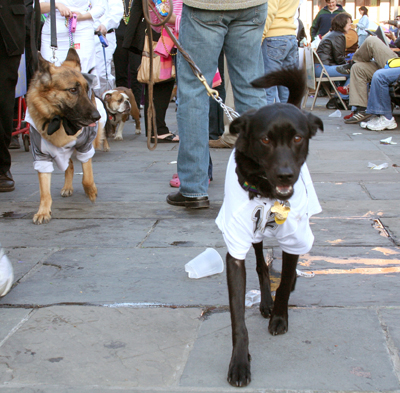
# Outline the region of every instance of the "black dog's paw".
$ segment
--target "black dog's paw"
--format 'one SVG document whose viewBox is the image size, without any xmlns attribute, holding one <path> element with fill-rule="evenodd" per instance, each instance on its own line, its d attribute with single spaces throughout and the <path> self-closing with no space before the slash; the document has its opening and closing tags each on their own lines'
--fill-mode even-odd
<svg viewBox="0 0 400 393">
<path fill-rule="evenodd" d="M 260 311 L 261 315 L 265 318 L 269 318 L 272 314 L 273 306 L 274 305 L 273 301 L 269 303 L 267 302 L 261 302 L 260 305 Z"/>
<path fill-rule="evenodd" d="M 286 317 L 274 315 L 270 320 L 268 329 L 270 334 L 273 335 L 285 334 L 288 330 L 288 318 Z"/>
<path fill-rule="evenodd" d="M 251 381 L 250 360 L 251 360 L 250 355 L 241 359 L 232 355 L 232 358 L 229 367 L 228 375 L 227 379 L 230 384 L 235 387 L 244 387 L 248 385 Z"/>
</svg>

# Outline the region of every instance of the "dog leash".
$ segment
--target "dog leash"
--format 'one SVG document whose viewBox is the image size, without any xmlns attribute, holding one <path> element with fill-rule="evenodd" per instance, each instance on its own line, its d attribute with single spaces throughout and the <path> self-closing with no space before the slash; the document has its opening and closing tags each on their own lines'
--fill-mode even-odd
<svg viewBox="0 0 400 393">
<path fill-rule="evenodd" d="M 57 42 L 56 20 L 56 11 L 55 0 L 50 0 L 50 24 L 51 38 L 51 42 L 50 46 L 52 50 L 53 56 L 50 60 L 53 64 L 54 63 L 58 60 L 55 55 L 56 50 L 58 49 Z"/>
<path fill-rule="evenodd" d="M 217 90 L 210 88 L 204 76 L 199 68 L 190 56 L 184 49 L 166 24 L 172 16 L 173 10 L 173 4 L 172 0 L 168 0 L 170 8 L 166 17 L 162 19 L 158 14 L 153 5 L 151 0 L 143 0 L 142 3 L 144 17 L 148 25 L 156 27 L 162 26 L 166 31 L 177 48 L 181 53 L 184 58 L 189 64 L 194 74 L 204 86 L 207 92 L 207 94 L 217 102 L 223 110 L 230 122 L 232 121 L 240 116 L 235 110 L 224 104 Z M 152 29 L 148 27 L 147 32 L 150 44 L 149 46 L 150 58 L 150 81 L 148 89 L 149 91 L 149 106 L 147 115 L 148 117 L 148 126 L 150 129 L 148 132 L 147 145 L 150 150 L 154 150 L 157 145 L 157 133 L 155 119 L 155 111 L 153 101 L 153 85 L 154 87 L 153 62 L 152 33 Z M 149 6 L 160 22 L 161 23 L 153 23 L 150 18 L 149 13 Z M 153 146 L 151 146 L 151 136 L 154 135 L 155 141 Z"/>
</svg>

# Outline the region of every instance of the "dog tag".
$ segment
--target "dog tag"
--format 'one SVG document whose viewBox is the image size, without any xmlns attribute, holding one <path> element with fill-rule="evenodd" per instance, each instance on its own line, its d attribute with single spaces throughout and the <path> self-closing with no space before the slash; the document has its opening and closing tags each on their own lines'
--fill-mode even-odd
<svg viewBox="0 0 400 393">
<path fill-rule="evenodd" d="M 290 211 L 290 203 L 286 201 L 281 203 L 277 201 L 276 201 L 271 209 L 271 212 L 275 213 L 275 222 L 279 225 L 283 224 L 286 220 Z"/>
</svg>

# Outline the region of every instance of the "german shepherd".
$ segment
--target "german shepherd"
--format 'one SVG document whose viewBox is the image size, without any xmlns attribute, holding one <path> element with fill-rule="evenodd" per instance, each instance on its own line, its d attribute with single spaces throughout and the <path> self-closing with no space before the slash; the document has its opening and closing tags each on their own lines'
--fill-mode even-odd
<svg viewBox="0 0 400 393">
<path fill-rule="evenodd" d="M 308 154 L 309 139 L 315 135 L 318 129 L 323 130 L 323 123 L 317 116 L 299 110 L 305 87 L 305 74 L 303 70 L 289 69 L 271 73 L 253 82 L 253 86 L 265 88 L 280 85 L 288 87 L 290 92 L 288 104 L 275 104 L 249 111 L 233 121 L 230 126 L 230 133 L 239 135 L 235 147 L 228 164 L 225 186 L 224 202 L 216 221 L 223 234 L 228 250 L 226 258 L 229 299 L 231 316 L 233 349 L 228 374 L 228 382 L 235 387 L 247 386 L 251 379 L 250 366 L 249 342 L 245 319 L 245 294 L 246 280 L 245 257 L 252 245 L 256 255 L 256 268 L 259 278 L 261 294 L 260 311 L 264 318 L 270 318 L 268 330 L 273 335 L 286 333 L 288 329 L 288 303 L 290 292 L 294 290 L 296 279 L 296 266 L 300 254 L 307 253 L 311 248 L 314 240 L 309 223 L 309 217 L 321 210 L 305 161 Z M 269 271 L 263 255 L 263 240 L 267 237 L 275 237 L 283 251 L 281 281 L 274 303 L 271 294 Z"/>
<path fill-rule="evenodd" d="M 84 76 L 81 72 L 80 59 L 75 49 L 70 48 L 66 60 L 58 67 L 47 61 L 39 54 L 39 67 L 31 82 L 27 95 L 28 114 L 26 119 L 31 125 L 30 135 L 35 168 L 38 172 L 40 191 L 40 204 L 38 212 L 34 216 L 32 221 L 36 224 L 48 223 L 51 218 L 51 212 L 52 200 L 50 191 L 51 175 L 53 168 L 53 161 L 55 161 L 60 169 L 65 171 L 65 182 L 60 194 L 65 197 L 71 196 L 73 192 L 73 182 L 74 169 L 71 157 L 74 152 L 82 163 L 83 173 L 82 185 L 86 194 L 93 203 L 97 198 L 97 190 L 93 177 L 92 162 L 91 158 L 94 153 L 92 142 L 96 136 L 99 127 L 103 127 L 106 121 L 106 115 L 105 110 L 100 101 L 96 99 L 90 88 L 91 79 L 90 75 Z"/>
</svg>

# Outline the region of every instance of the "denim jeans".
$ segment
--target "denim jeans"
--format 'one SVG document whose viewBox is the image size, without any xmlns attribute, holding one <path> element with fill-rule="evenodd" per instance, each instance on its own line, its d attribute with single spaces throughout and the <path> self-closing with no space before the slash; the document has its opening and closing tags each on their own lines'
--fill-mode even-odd
<svg viewBox="0 0 400 393">
<path fill-rule="evenodd" d="M 330 77 L 346 77 L 347 79 L 343 85 L 343 82 L 333 82 L 338 86 L 346 86 L 350 84 L 350 74 L 344 75 L 346 74 L 342 74 L 337 71 L 336 70 L 337 65 L 331 65 L 333 66 L 325 65 L 324 66 Z M 320 64 L 315 64 L 315 76 L 318 77 L 321 75 L 322 68 Z M 339 94 L 342 99 L 349 99 L 349 95 L 344 95 L 340 93 Z"/>
<path fill-rule="evenodd" d="M 265 90 L 253 88 L 249 83 L 264 74 L 264 70 L 261 49 L 261 42 L 267 11 L 267 3 L 259 6 L 233 11 L 207 11 L 183 5 L 180 29 L 180 41 L 183 47 L 198 66 L 210 86 L 217 69 L 220 52 L 224 49 L 235 100 L 235 110 L 240 114 L 252 108 L 258 109 L 266 104 Z M 180 190 L 181 194 L 187 197 L 198 197 L 207 196 L 209 178 L 208 174 L 209 162 L 209 98 L 203 85 L 193 73 L 190 66 L 179 52 L 176 66 L 179 79 L 178 88 L 179 103 L 177 115 L 178 128 L 180 139 L 178 157 L 178 173 L 181 184 Z"/>
<path fill-rule="evenodd" d="M 262 52 L 264 64 L 264 72 L 267 73 L 289 67 L 298 66 L 298 46 L 296 36 L 292 35 L 285 35 L 287 36 L 267 37 L 262 43 Z M 276 86 L 266 89 L 267 101 L 269 105 L 275 102 L 279 102 L 286 103 L 289 95 L 289 90 L 283 86 Z"/>
<path fill-rule="evenodd" d="M 389 85 L 397 80 L 400 75 L 400 68 L 389 68 L 387 69 L 381 69 L 376 71 L 373 75 L 371 82 L 371 86 L 369 95 L 368 100 L 367 113 L 378 115 L 384 115 L 389 121 L 392 117 L 391 101 L 389 93 Z"/>
</svg>

